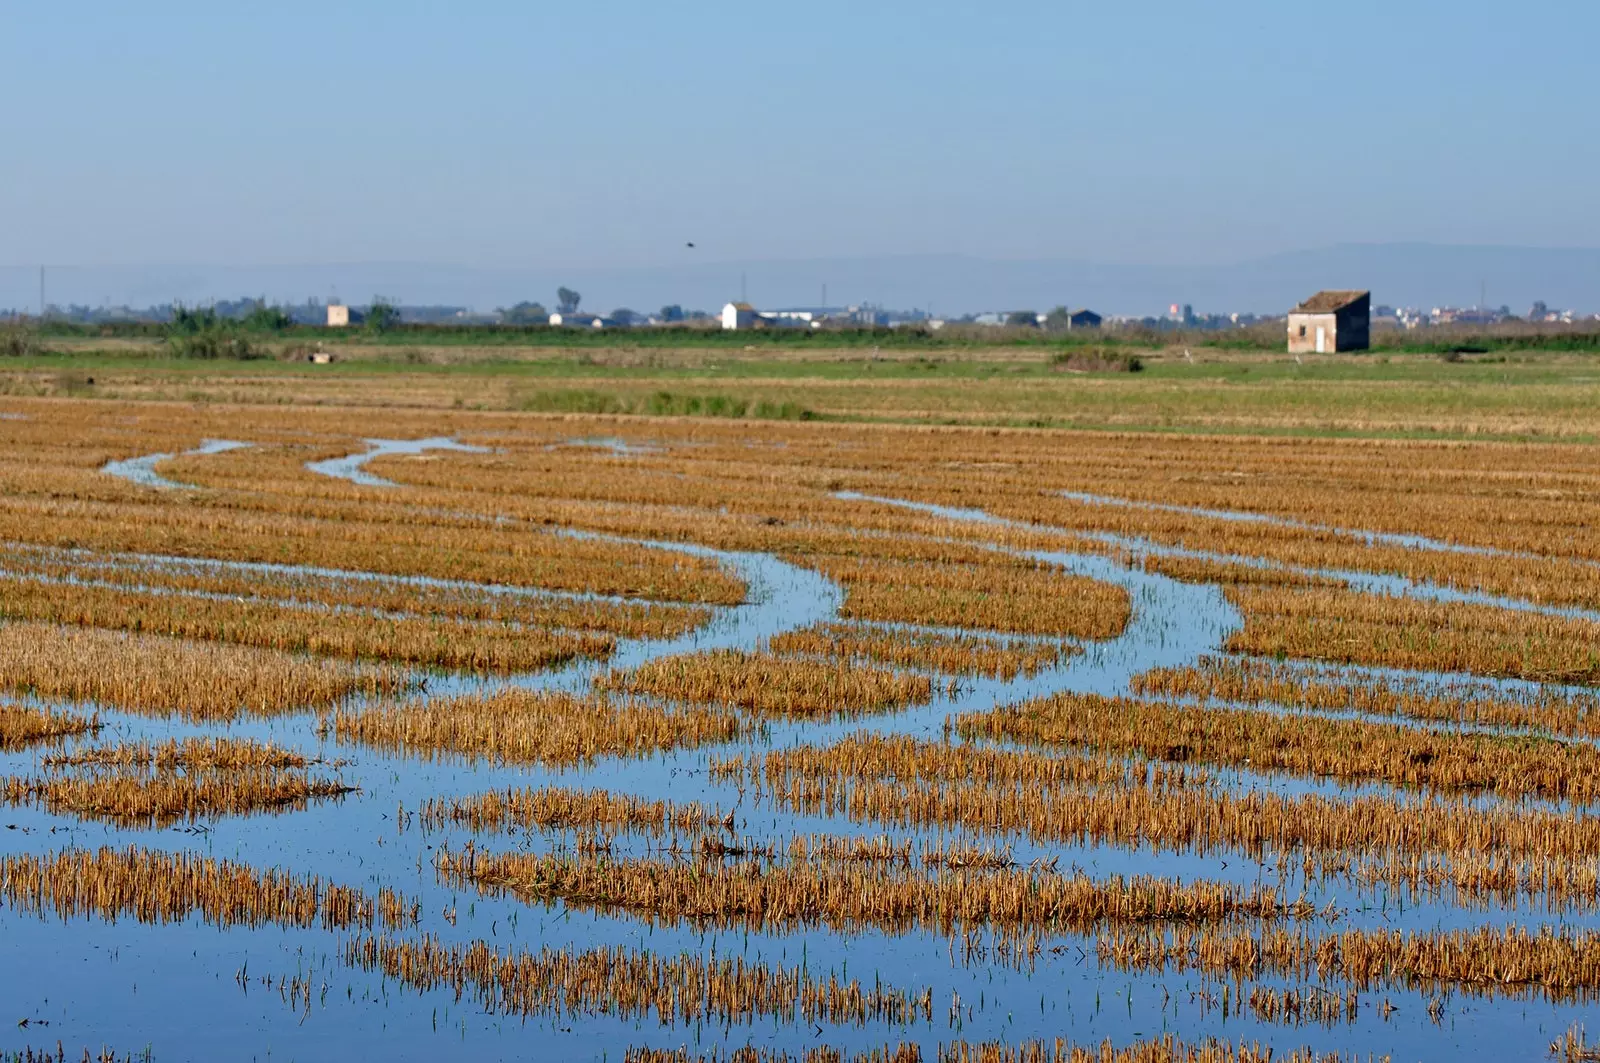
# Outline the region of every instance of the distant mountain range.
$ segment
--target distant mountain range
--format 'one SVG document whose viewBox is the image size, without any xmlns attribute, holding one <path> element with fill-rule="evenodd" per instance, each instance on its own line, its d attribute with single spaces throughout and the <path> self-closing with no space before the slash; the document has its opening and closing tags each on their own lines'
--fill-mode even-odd
<svg viewBox="0 0 1600 1063">
<path fill-rule="evenodd" d="M 829 305 L 872 303 L 895 309 L 923 308 L 945 317 L 986 310 L 1047 309 L 1057 305 L 1088 306 L 1104 314 L 1160 315 L 1172 304 L 1192 304 L 1197 312 L 1279 313 L 1321 288 L 1367 288 L 1377 304 L 1420 307 L 1488 305 L 1523 313 L 1534 300 L 1585 312 L 1600 310 L 1600 250 L 1418 244 L 1352 244 L 1288 253 L 1228 264 L 1181 266 L 1102 264 L 1070 260 L 996 260 L 954 255 L 922 255 L 816 260 L 725 262 L 639 268 L 486 268 L 418 263 L 359 263 L 264 266 L 183 265 L 50 267 L 46 273 L 47 299 L 54 304 L 147 306 L 177 299 L 191 305 L 261 294 L 273 302 L 303 303 L 310 297 L 364 303 L 377 294 L 411 305 L 442 304 L 489 310 L 528 299 L 552 305 L 558 285 L 580 291 L 584 308 L 606 313 L 621 306 L 648 313 L 668 304 L 713 311 L 745 290 L 759 308 L 819 304 L 824 294 Z M 0 267 L 0 309 L 36 310 L 40 293 L 37 266 Z"/>
</svg>

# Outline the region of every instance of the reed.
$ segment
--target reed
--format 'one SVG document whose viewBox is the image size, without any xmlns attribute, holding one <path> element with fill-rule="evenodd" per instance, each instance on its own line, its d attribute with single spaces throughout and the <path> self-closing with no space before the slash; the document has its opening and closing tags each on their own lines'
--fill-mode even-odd
<svg viewBox="0 0 1600 1063">
<path fill-rule="evenodd" d="M 1273 705 L 1312 710 L 1354 712 L 1446 723 L 1539 730 L 1568 737 L 1600 737 L 1600 699 L 1592 695 L 1541 691 L 1519 700 L 1461 681 L 1443 689 L 1414 681 L 1376 676 L 1343 677 L 1294 665 L 1249 659 L 1203 657 L 1196 668 L 1159 668 L 1133 678 L 1132 692 L 1145 697 L 1187 698 Z"/>
<path fill-rule="evenodd" d="M 848 1054 L 830 1047 L 813 1047 L 797 1055 L 783 1050 L 746 1046 L 726 1051 L 718 1047 L 705 1054 L 692 1054 L 688 1048 L 672 1049 L 656 1049 L 631 1047 L 624 1053 L 624 1063 L 843 1063 L 847 1060 L 851 1063 L 922 1063 L 921 1047 L 913 1043 L 903 1043 L 894 1047 L 887 1047 Z"/>
<path fill-rule="evenodd" d="M 1227 595 L 1245 614 L 1246 626 L 1227 640 L 1230 652 L 1269 657 L 1281 657 L 1553 682 L 1592 684 L 1600 681 L 1600 622 L 1458 603 L 1444 604 L 1334 590 L 1231 587 Z"/>
<path fill-rule="evenodd" d="M 677 747 L 730 741 L 747 732 L 748 725 L 731 712 L 711 706 L 665 707 L 638 701 L 512 689 L 488 695 L 382 702 L 363 709 L 339 709 L 325 723 L 339 739 L 426 756 L 486 757 L 501 762 L 565 765 L 584 763 L 601 756 L 641 756 Z"/>
<path fill-rule="evenodd" d="M 249 738 L 191 737 L 181 740 L 171 739 L 154 744 L 147 741 L 77 748 L 70 753 L 48 756 L 42 760 L 50 768 L 103 767 L 169 772 L 181 769 L 187 772 L 276 771 L 305 768 L 316 762 L 301 754 Z"/>
<path fill-rule="evenodd" d="M 868 1024 L 908 1025 L 931 1022 L 931 990 L 916 994 L 882 985 L 870 989 L 832 974 L 824 981 L 799 968 L 774 968 L 742 960 L 691 955 L 665 956 L 624 947 L 503 953 L 478 940 L 467 946 L 444 944 L 429 936 L 416 943 L 368 936 L 348 942 L 343 953 L 347 964 L 367 971 L 378 970 L 421 991 L 451 989 L 458 1001 L 470 995 L 486 1012 L 515 1016 L 585 1017 L 611 1014 L 630 1021 L 651 1018 L 665 1026 L 711 1023 L 749 1025 L 766 1018 L 789 1024 L 800 1022 L 864 1026 Z"/>
<path fill-rule="evenodd" d="M 1233 1043 L 1212 1039 L 1190 1044 L 1168 1035 L 1119 1047 L 1108 1039 L 1097 1045 L 1077 1045 L 1065 1039 L 1016 1043 L 940 1043 L 933 1058 L 939 1063 L 1359 1063 L 1360 1057 L 1318 1052 L 1306 1046 L 1282 1053 L 1256 1043 Z M 749 1046 L 728 1051 L 719 1048 L 703 1054 L 692 1054 L 687 1048 L 672 1050 L 630 1048 L 624 1057 L 624 1063 L 847 1063 L 922 1063 L 922 1049 L 912 1042 L 850 1054 L 825 1047 L 808 1049 L 802 1054 L 791 1054 L 784 1050 Z"/>
<path fill-rule="evenodd" d="M 776 806 L 808 814 L 844 815 L 853 821 L 908 827 L 954 827 L 993 837 L 1021 833 L 1041 842 L 1110 845 L 1203 853 L 1235 850 L 1257 858 L 1299 862 L 1307 876 L 1344 875 L 1430 895 L 1448 887 L 1467 897 L 1540 896 L 1551 904 L 1593 906 L 1596 870 L 1600 865 L 1600 824 L 1591 817 L 1519 807 L 1481 807 L 1465 802 L 1366 796 L 1345 799 L 1260 792 L 1242 794 L 1184 786 L 1116 784 L 1085 790 L 1073 785 L 1014 784 L 1008 776 L 1036 779 L 1027 754 L 985 751 L 996 762 L 991 777 L 969 781 L 958 773 L 962 761 L 935 744 L 909 743 L 905 748 L 931 765 L 915 774 L 892 774 L 850 747 L 839 753 L 807 745 L 769 752 L 755 765 L 743 760 L 726 762 L 760 780 Z M 1015 758 L 1020 766 L 1007 770 L 1005 758 Z M 949 775 L 932 774 L 946 764 Z"/>
<path fill-rule="evenodd" d="M 403 580 L 352 573 L 241 568 L 127 554 L 107 554 L 13 547 L 0 547 L 0 569 L 10 578 L 60 587 L 64 583 L 87 584 L 100 588 L 185 596 L 224 596 L 255 606 L 289 608 L 328 608 L 579 631 L 592 631 L 637 638 L 673 638 L 692 632 L 710 619 L 711 611 L 705 607 L 557 597 L 518 588 Z"/>
<path fill-rule="evenodd" d="M 1448 734 L 1359 720 L 1340 720 L 1218 707 L 1189 707 L 1136 699 L 1063 693 L 1015 706 L 959 716 L 956 729 L 965 737 L 1014 740 L 1051 746 L 1081 747 L 1097 752 L 1338 778 L 1353 781 L 1377 781 L 1450 793 L 1488 791 L 1514 797 L 1528 795 L 1587 803 L 1600 795 L 1600 749 L 1588 744 L 1481 734 Z"/>
<path fill-rule="evenodd" d="M 604 634 L 559 632 L 511 626 L 431 619 L 343 613 L 337 615 L 261 602 L 205 599 L 176 595 L 147 595 L 99 586 L 55 585 L 0 578 L 0 614 L 17 619 L 237 644 L 264 650 L 502 672 L 530 671 L 582 657 L 605 658 L 615 649 L 615 638 Z"/>
<path fill-rule="evenodd" d="M 1113 585 L 1063 573 L 1055 567 L 1035 562 L 1029 568 L 1011 564 L 969 565 L 922 565 L 848 557 L 829 559 L 794 554 L 790 559 L 814 568 L 845 586 L 847 594 L 843 615 L 851 619 L 971 628 L 1029 635 L 1109 639 L 1121 633 L 1132 611 L 1126 592 Z"/>
<path fill-rule="evenodd" d="M 1192 1044 L 1179 1041 L 1173 1034 L 1119 1048 L 1108 1040 L 1093 1048 L 1076 1046 L 1065 1040 L 1026 1042 L 1019 1046 L 996 1043 L 940 1046 L 939 1063 L 1348 1063 L 1357 1063 L 1362 1057 L 1316 1051 L 1306 1046 L 1281 1053 L 1258 1043 L 1234 1043 L 1212 1039 Z M 1387 1063 L 1389 1056 L 1380 1058 Z"/>
<path fill-rule="evenodd" d="M 64 738 L 93 733 L 101 727 L 97 714 L 88 716 L 82 714 L 0 702 L 0 752 L 15 752 L 37 743 L 58 742 Z"/>
<path fill-rule="evenodd" d="M 1041 793 L 1064 787 L 1150 786 L 1160 789 L 1203 785 L 1206 781 L 1205 770 L 1189 765 L 1148 764 L 1076 755 L 1046 755 L 1026 750 L 1000 750 L 974 745 L 858 733 L 825 747 L 798 745 L 757 757 L 710 758 L 708 772 L 713 780 L 734 781 L 747 777 L 753 784 L 767 783 L 777 790 L 798 778 L 825 785 L 841 779 L 894 781 L 909 791 L 923 784 L 962 783 L 975 787 L 1032 789 Z"/>
<path fill-rule="evenodd" d="M 1351 988 L 1340 995 L 1315 985 L 1274 990 L 1263 986 L 1252 987 L 1247 1006 L 1258 1021 L 1287 1025 L 1315 1024 L 1330 1028 L 1342 1023 L 1353 1024 L 1359 1018 L 1359 994 Z"/>
<path fill-rule="evenodd" d="M 296 876 L 269 870 L 260 872 L 243 865 L 187 853 L 169 854 L 133 848 L 65 851 L 47 855 L 15 854 L 0 856 L 0 895 L 15 911 L 63 921 L 93 916 L 112 922 L 128 917 L 142 923 L 174 924 L 195 917 L 217 927 L 258 927 L 270 924 L 300 928 L 363 929 L 372 927 L 373 903 L 358 890 L 329 884 L 314 876 Z"/>
<path fill-rule="evenodd" d="M 1597 1063 L 1600 1059 L 1600 1048 L 1593 1047 L 1587 1042 L 1585 1029 L 1581 1023 L 1573 1026 L 1560 1038 L 1551 1042 L 1549 1050 L 1550 1056 L 1565 1063 Z"/>
<path fill-rule="evenodd" d="M 424 828 L 438 829 L 451 824 L 479 832 L 492 831 L 502 832 L 515 828 L 549 830 L 632 830 L 658 837 L 674 832 L 688 834 L 729 825 L 732 814 L 694 802 L 684 804 L 609 793 L 549 786 L 537 789 L 509 789 L 467 798 L 425 800 L 417 815 Z"/>
<path fill-rule="evenodd" d="M 1508 926 L 1436 932 L 1412 932 L 1356 929 L 1326 933 L 1280 928 L 1116 928 L 1101 934 L 1095 947 L 1102 964 L 1119 969 L 1161 972 L 1196 970 L 1218 977 L 1243 980 L 1270 974 L 1293 978 L 1340 979 L 1361 990 L 1384 986 L 1431 991 L 1457 990 L 1482 997 L 1541 998 L 1554 1002 L 1591 1001 L 1600 996 L 1600 935 L 1584 930 Z"/>
<path fill-rule="evenodd" d="M 68 1055 L 62 1042 L 58 1041 L 55 1050 L 26 1048 L 20 1051 L 0 1051 L 0 1063 L 72 1063 L 76 1061 L 83 1063 L 152 1063 L 154 1056 L 147 1050 L 138 1054 L 120 1055 L 110 1048 L 102 1048 L 96 1052 L 84 1047 L 81 1057 Z"/>
<path fill-rule="evenodd" d="M 596 680 L 597 688 L 694 704 L 734 706 L 756 715 L 802 718 L 826 718 L 888 711 L 931 700 L 934 688 L 929 678 L 837 662 L 810 661 L 732 651 L 715 652 L 657 659 L 629 672 L 610 672 Z"/>
<path fill-rule="evenodd" d="M 763 869 L 755 865 L 693 866 L 674 861 L 518 853 L 488 854 L 471 847 L 461 852 L 441 849 L 435 861 L 442 878 L 535 902 L 632 915 L 651 924 L 765 930 L 798 930 L 819 923 L 840 932 L 871 928 L 898 933 L 924 928 L 947 934 L 991 926 L 1010 931 L 1082 931 L 1099 925 L 1175 921 L 1213 922 L 1245 917 L 1270 921 L 1313 918 L 1317 911 L 1307 900 L 1281 898 L 1274 889 L 1204 882 L 1182 885 L 1160 878 L 1116 876 L 1103 881 L 1022 870 L 947 871 L 930 875 L 879 864 L 808 864 Z"/>
<path fill-rule="evenodd" d="M 784 634 L 769 641 L 773 653 L 872 661 L 904 668 L 917 668 L 957 675 L 978 675 L 1009 681 L 1021 675 L 1030 676 L 1060 663 L 1066 656 L 1080 651 L 1059 642 L 1017 642 L 976 636 L 907 631 L 881 631 L 857 625 L 827 624 Z"/>
<path fill-rule="evenodd" d="M 192 643 L 164 637 L 39 624 L 0 624 L 0 686 L 46 698 L 81 700 L 148 715 L 175 715 L 192 720 L 231 720 L 243 715 L 274 715 L 328 706 L 355 694 L 393 694 L 409 684 L 405 674 L 394 668 L 314 660 L 277 651 Z"/>
<path fill-rule="evenodd" d="M 340 797 L 357 789 L 339 781 L 300 773 L 256 770 L 215 775 L 155 775 L 114 773 L 77 777 L 50 776 L 0 779 L 0 802 L 13 805 L 38 804 L 53 814 L 72 814 L 82 818 L 104 820 L 123 827 L 160 827 L 223 816 L 304 809 L 310 802 Z"/>
<path fill-rule="evenodd" d="M 1200 558 L 1152 555 L 1144 558 L 1141 564 L 1145 571 L 1167 576 L 1185 583 L 1241 586 L 1348 588 L 1348 580 L 1269 565 L 1253 565 L 1237 562 L 1216 561 Z"/>
</svg>

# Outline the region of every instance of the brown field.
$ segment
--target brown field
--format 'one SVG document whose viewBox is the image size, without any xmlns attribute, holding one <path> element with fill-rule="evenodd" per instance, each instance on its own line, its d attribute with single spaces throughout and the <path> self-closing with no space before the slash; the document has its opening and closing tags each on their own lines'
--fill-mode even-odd
<svg viewBox="0 0 1600 1063">
<path fill-rule="evenodd" d="M 725 763 L 723 771 L 749 771 L 779 806 L 804 812 L 847 816 L 851 821 L 912 828 L 951 827 L 998 835 L 1020 832 L 1042 842 L 1103 844 L 1206 853 L 1233 850 L 1303 870 L 1307 878 L 1330 876 L 1383 884 L 1424 896 L 1450 889 L 1469 901 L 1532 896 L 1554 907 L 1595 905 L 1593 889 L 1600 864 L 1600 833 L 1591 817 L 1514 806 L 1482 808 L 1463 803 L 1367 796 L 1345 799 L 1256 792 L 1239 795 L 1171 783 L 1179 769 L 1154 768 L 1147 784 L 1137 767 L 1124 769 L 1084 759 L 1085 769 L 1061 771 L 1054 764 L 1073 764 L 1069 754 L 1054 759 L 1026 753 L 986 752 L 987 776 L 968 780 L 962 769 L 971 759 L 944 746 L 905 740 L 895 758 L 863 756 L 861 749 L 798 747 L 768 753 L 759 763 Z M 1047 764 L 1065 784 L 1041 785 L 1038 764 Z M 1085 791 L 1071 782 L 1109 781 L 1110 785 Z M 920 785 L 907 787 L 900 778 L 920 779 Z"/>
<path fill-rule="evenodd" d="M 15 752 L 33 744 L 54 742 L 66 737 L 82 735 L 96 731 L 99 726 L 97 718 L 66 712 L 40 709 L 28 706 L 0 703 L 0 752 Z"/>
<path fill-rule="evenodd" d="M 1103 583 L 1051 571 L 1047 566 L 1019 567 L 1014 563 L 929 566 L 873 559 L 851 558 L 830 559 L 798 556 L 793 559 L 819 571 L 841 584 L 847 593 L 843 615 L 852 619 L 964 627 L 1018 634 L 1099 639 L 1115 637 L 1126 625 L 1130 608 L 1126 593 Z"/>
<path fill-rule="evenodd" d="M 725 710 L 694 706 L 665 710 L 652 705 L 595 695 L 583 699 L 569 695 L 510 690 L 494 695 L 384 703 L 362 710 L 338 711 L 330 723 L 337 738 L 424 756 L 484 757 L 503 762 L 576 764 L 602 756 L 642 755 L 674 747 L 732 740 L 743 732 L 745 725 Z"/>
<path fill-rule="evenodd" d="M 1096 948 L 1103 962 L 1121 969 L 1151 971 L 1195 969 L 1230 979 L 1252 979 L 1268 972 L 1306 979 L 1340 977 L 1358 988 L 1385 987 L 1459 990 L 1473 995 L 1593 1001 L 1600 993 L 1600 939 L 1591 933 L 1507 927 L 1430 933 L 1355 929 L 1323 935 L 1294 929 L 1224 930 L 1181 928 L 1159 931 L 1121 930 L 1101 935 Z"/>
<path fill-rule="evenodd" d="M 194 368 L 208 401 L 129 401 L 3 396 L 0 424 L 0 686 L 21 701 L 0 705 L 0 800 L 19 807 L 0 868 L 5 914 L 315 928 L 333 935 L 354 993 L 327 1009 L 376 1004 L 373 987 L 406 987 L 396 1024 L 434 1019 L 440 1035 L 515 1037 L 516 1017 L 555 1040 L 583 1019 L 684 1028 L 688 1044 L 736 1043 L 735 1023 L 774 1031 L 738 1059 L 835 1058 L 822 1025 L 947 1027 L 937 1059 L 971 1063 L 1341 1060 L 1229 1042 L 1011 1043 L 1011 999 L 1053 1021 L 1076 1021 L 1083 976 L 1127 997 L 1131 1029 L 1187 1031 L 1217 986 L 1225 1017 L 1283 1027 L 1324 1026 L 1365 1049 L 1384 1049 L 1391 995 L 1407 1021 L 1493 1021 L 1545 1043 L 1600 994 L 1600 724 L 1600 621 L 1552 608 L 1600 609 L 1600 467 L 1593 444 L 1068 432 L 1013 427 L 528 414 L 450 406 L 461 380 L 441 376 L 306 377 L 329 406 L 274 391 L 272 366 Z M 301 861 L 307 823 L 344 825 L 331 839 L 373 894 L 181 852 L 44 850 L 164 826 L 163 845 Z M 362 451 L 365 439 L 428 437 L 484 448 L 380 457 L 367 468 L 393 485 L 368 487 L 316 474 L 306 464 Z M 1362 591 L 1365 573 L 1518 599 L 1451 605 Z M 105 462 L 161 452 L 171 491 L 107 476 Z M 302 970 L 284 995 L 300 1022 L 315 995 Z M 865 1058 L 912 1063 L 926 1046 L 885 1047 Z M 182 452 L 221 437 L 252 446 L 207 456 Z M 609 436 L 644 448 L 624 454 L 572 442 Z M 396 888 L 431 872 L 427 904 Z M 216 402 L 233 388 L 283 405 Z M 513 385 L 482 373 L 486 404 Z M 628 1057 L 689 1060 L 698 1047 Z M 515 383 L 538 406 L 543 376 Z M 916 970 L 914 987 L 877 973 Z M 1560 1050 L 1582 1059 L 1581 1031 Z"/>
<path fill-rule="evenodd" d="M 423 826 L 434 830 L 451 823 L 478 831 L 505 831 L 512 828 L 552 830 L 633 830 L 659 837 L 671 832 L 688 834 L 722 825 L 730 814 L 692 802 L 685 804 L 617 795 L 604 791 L 585 791 L 556 787 L 511 790 L 452 800 L 428 799 L 416 813 Z"/>
<path fill-rule="evenodd" d="M 305 928 L 319 925 L 331 929 L 371 928 L 374 917 L 373 902 L 359 891 L 325 883 L 314 876 L 297 877 L 185 854 L 169 855 L 131 848 L 125 850 L 71 851 L 43 858 L 26 855 L 0 856 L 0 895 L 17 911 L 63 920 L 93 916 L 112 921 L 126 917 L 145 923 L 175 923 L 195 915 L 217 927 L 279 925 Z"/>
<path fill-rule="evenodd" d="M 596 683 L 601 689 L 703 705 L 732 705 L 759 716 L 831 717 L 888 711 L 929 701 L 934 693 L 931 681 L 923 676 L 905 675 L 879 668 L 725 651 L 661 659 L 626 673 L 609 673 Z"/>
<path fill-rule="evenodd" d="M 1025 871 L 959 870 L 947 859 L 929 862 L 952 870 L 928 875 L 860 861 L 840 867 L 814 864 L 769 868 L 758 873 L 739 865 L 694 866 L 670 861 L 486 853 L 472 849 L 458 855 L 442 850 L 436 862 L 442 876 L 489 891 L 506 891 L 530 901 L 628 913 L 652 925 L 741 928 L 756 931 L 800 928 L 815 922 L 844 932 L 872 927 L 900 933 L 922 927 L 946 934 L 992 926 L 1011 932 L 1083 931 L 1100 925 L 1154 922 L 1211 922 L 1250 917 L 1266 921 L 1313 918 L 1316 908 L 1304 900 L 1280 898 L 1273 890 L 1203 882 L 1182 885 L 1151 877 L 1098 881 Z"/>
<path fill-rule="evenodd" d="M 1013 1043 L 942 1043 L 928 1058 L 931 1063 L 1360 1063 L 1361 1056 L 1319 1052 L 1307 1047 L 1281 1052 L 1255 1043 L 1238 1045 L 1214 1039 L 1188 1045 L 1169 1033 L 1160 1038 L 1119 1047 L 1108 1039 L 1096 1045 L 1075 1044 L 1065 1039 Z M 922 1063 L 925 1057 L 919 1044 L 903 1043 L 897 1046 L 850 1054 L 827 1047 L 809 1049 L 802 1053 L 744 1047 L 725 1053 L 717 1049 L 707 1054 L 691 1054 L 690 1050 L 629 1049 L 623 1063 Z M 1389 1056 L 1383 1056 L 1380 1061 L 1368 1056 L 1367 1063 L 1387 1063 Z"/>
<path fill-rule="evenodd" d="M 1513 699 L 1459 683 L 1455 690 L 1436 691 L 1381 677 L 1362 677 L 1359 681 L 1323 674 L 1300 667 L 1259 660 L 1206 658 L 1195 668 L 1153 670 L 1135 678 L 1133 692 L 1146 697 L 1176 697 L 1276 705 L 1314 710 L 1355 712 L 1436 722 L 1549 731 L 1557 736 L 1600 738 L 1600 698 L 1589 694 L 1542 692 L 1531 698 Z"/>
<path fill-rule="evenodd" d="M 222 816 L 303 809 L 310 802 L 343 796 L 356 788 L 337 780 L 308 772 L 309 763 L 303 756 L 250 740 L 198 738 L 152 746 L 148 743 L 84 748 L 67 755 L 45 757 L 49 775 L 0 779 L 0 801 L 14 805 L 38 804 L 50 812 L 108 821 L 127 828 L 167 826 Z"/>
<path fill-rule="evenodd" d="M 411 684 L 403 672 L 391 666 L 317 660 L 272 650 L 192 642 L 145 634 L 30 623 L 0 624 L 0 684 L 16 692 L 77 700 L 90 700 L 122 710 L 148 714 L 173 714 L 191 719 L 226 720 L 247 714 L 269 715 L 327 707 L 350 695 L 396 693 Z"/>
<path fill-rule="evenodd" d="M 368 937 L 348 942 L 344 960 L 354 968 L 377 969 L 417 988 L 450 987 L 460 998 L 470 989 L 485 1010 L 513 1016 L 616 1014 L 628 1018 L 654 1016 L 662 1025 L 689 1025 L 702 1021 L 745 1024 L 766 1016 L 787 1022 L 800 1021 L 863 1025 L 870 1022 L 903 1025 L 930 1021 L 932 996 L 883 987 L 868 990 L 854 980 L 815 979 L 801 969 L 774 969 L 737 960 L 708 961 L 687 954 L 672 958 L 622 948 L 504 954 L 480 941 L 464 948 L 425 938 L 419 943 Z"/>
<path fill-rule="evenodd" d="M 1430 603 L 1326 589 L 1235 588 L 1228 594 L 1246 616 L 1246 627 L 1229 640 L 1226 648 L 1235 653 L 1535 680 L 1545 682 L 1593 684 L 1600 681 L 1600 622 L 1510 611 L 1486 606 Z"/>
<path fill-rule="evenodd" d="M 1031 675 L 1056 664 L 1078 650 L 1058 642 L 1010 642 L 990 637 L 899 631 L 884 631 L 860 625 L 832 624 L 787 633 L 770 641 L 773 653 L 870 661 L 900 667 L 925 669 L 955 675 L 980 675 L 1009 681 L 1020 675 Z"/>
<path fill-rule="evenodd" d="M 1012 740 L 1054 747 L 1083 748 L 1096 752 L 1360 781 L 1374 780 L 1446 793 L 1490 790 L 1511 797 L 1527 795 L 1584 802 L 1600 797 L 1600 750 L 1588 744 L 1502 737 L 1490 734 L 1443 734 L 1387 724 L 1216 707 L 1192 708 L 1164 702 L 1093 695 L 1060 694 L 1044 699 L 957 718 L 957 729 L 964 737 Z"/>
</svg>

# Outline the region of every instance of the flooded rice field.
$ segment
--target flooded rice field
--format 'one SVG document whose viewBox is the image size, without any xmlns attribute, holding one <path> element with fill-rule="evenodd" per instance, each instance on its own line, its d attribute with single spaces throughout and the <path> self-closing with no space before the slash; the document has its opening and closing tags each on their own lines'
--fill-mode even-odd
<svg viewBox="0 0 1600 1063">
<path fill-rule="evenodd" d="M 1581 1030 L 1600 992 L 1600 521 L 1600 473 L 1587 447 L 1331 442 L 297 409 L 243 410 L 13 400 L 0 415 L 0 999 L 9 1004 L 0 1050 L 175 1059 L 974 1060 L 1132 1059 L 1594 1058 Z"/>
</svg>

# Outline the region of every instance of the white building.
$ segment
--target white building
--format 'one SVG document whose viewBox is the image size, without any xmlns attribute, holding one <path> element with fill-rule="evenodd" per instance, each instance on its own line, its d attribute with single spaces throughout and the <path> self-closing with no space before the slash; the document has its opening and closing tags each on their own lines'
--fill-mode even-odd
<svg viewBox="0 0 1600 1063">
<path fill-rule="evenodd" d="M 722 329 L 727 330 L 736 330 L 753 328 L 759 316 L 751 305 L 744 302 L 734 303 L 730 302 L 724 306 L 721 315 Z"/>
<path fill-rule="evenodd" d="M 326 308 L 326 325 L 330 328 L 338 328 L 347 327 L 351 324 L 350 309 L 347 305 L 335 304 L 329 304 Z"/>
<path fill-rule="evenodd" d="M 547 322 L 552 326 L 604 327 L 603 320 L 599 315 L 575 311 L 563 313 L 558 311 L 550 314 Z"/>
</svg>

